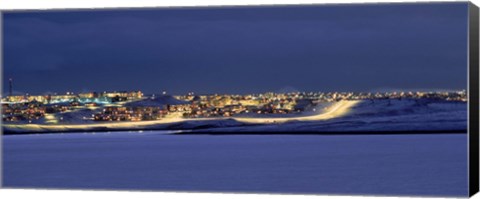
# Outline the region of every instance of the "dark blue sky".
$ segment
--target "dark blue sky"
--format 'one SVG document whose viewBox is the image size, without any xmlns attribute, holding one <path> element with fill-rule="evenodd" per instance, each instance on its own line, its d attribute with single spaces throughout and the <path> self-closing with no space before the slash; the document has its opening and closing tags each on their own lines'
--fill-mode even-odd
<svg viewBox="0 0 480 199">
<path fill-rule="evenodd" d="M 141 90 L 147 93 L 158 93 L 164 90 L 177 94 L 192 91 L 199 93 L 241 93 L 289 90 L 291 88 L 302 91 L 371 91 L 397 89 L 467 89 L 467 3 L 339 5 L 215 8 L 149 9 L 119 10 L 16 12 L 4 13 L 4 72 L 3 85 L 4 93 L 8 91 L 7 78 L 13 77 L 15 92 L 42 93 L 46 92 L 124 90 Z"/>
</svg>

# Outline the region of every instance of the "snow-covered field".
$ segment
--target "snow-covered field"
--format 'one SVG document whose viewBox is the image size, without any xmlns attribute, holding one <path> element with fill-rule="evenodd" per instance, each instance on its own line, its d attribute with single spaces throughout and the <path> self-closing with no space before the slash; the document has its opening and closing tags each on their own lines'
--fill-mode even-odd
<svg viewBox="0 0 480 199">
<path fill-rule="evenodd" d="M 458 197 L 467 197 L 468 191 L 467 134 L 446 134 L 424 135 L 420 134 L 402 135 L 342 135 L 322 136 L 300 135 L 246 135 L 224 136 L 194 135 L 165 135 L 163 131 L 145 131 L 141 132 L 46 134 L 18 135 L 4 136 L 3 186 L 12 188 L 63 189 L 91 189 L 187 191 L 200 192 L 236 192 L 305 194 L 390 195 Z"/>
</svg>

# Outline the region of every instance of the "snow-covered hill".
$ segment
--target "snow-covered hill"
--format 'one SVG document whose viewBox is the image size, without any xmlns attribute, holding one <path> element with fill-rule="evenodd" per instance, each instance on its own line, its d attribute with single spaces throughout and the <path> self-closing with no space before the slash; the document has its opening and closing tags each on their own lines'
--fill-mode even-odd
<svg viewBox="0 0 480 199">
<path fill-rule="evenodd" d="M 252 126 L 246 126 L 222 128 L 216 128 L 196 130 L 194 131 L 202 131 L 215 132 L 219 131 L 238 132 L 245 132 L 249 131 L 258 132 L 277 132 L 298 131 L 321 132 L 379 132 L 396 131 L 400 132 L 417 131 L 462 131 L 467 129 L 467 102 L 462 102 L 440 101 L 436 100 L 426 99 L 417 100 L 413 99 L 393 100 L 366 100 L 359 103 L 350 110 L 345 116 L 328 120 L 318 121 L 295 121 L 279 124 L 271 124 Z"/>
</svg>

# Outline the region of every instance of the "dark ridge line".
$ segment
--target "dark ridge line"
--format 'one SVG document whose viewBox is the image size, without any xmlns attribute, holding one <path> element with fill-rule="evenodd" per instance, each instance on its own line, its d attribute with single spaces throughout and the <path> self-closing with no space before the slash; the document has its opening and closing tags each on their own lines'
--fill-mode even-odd
<svg viewBox="0 0 480 199">
<path fill-rule="evenodd" d="M 57 134 L 78 133 L 105 133 L 109 132 L 130 131 L 145 131 L 162 130 L 166 130 L 164 129 L 110 129 L 98 127 L 98 129 L 72 129 L 64 131 L 65 130 L 51 131 L 13 131 L 2 129 L 2 135 L 23 135 L 42 134 Z"/>
<path fill-rule="evenodd" d="M 213 132 L 198 130 L 200 131 L 188 131 L 169 134 L 164 135 L 400 135 L 423 134 L 467 134 L 469 130 L 463 129 L 454 129 L 452 130 L 414 130 L 406 131 L 408 130 L 396 131 L 374 131 L 376 130 L 368 131 L 252 131 L 220 132 Z M 2 135 L 8 136 L 9 135 L 20 135 L 43 134 L 55 134 L 78 133 L 105 133 L 109 132 L 130 131 L 155 131 L 159 130 L 168 131 L 181 131 L 182 129 L 102 129 L 89 129 L 87 130 L 77 129 L 66 131 L 33 132 L 29 131 L 5 131 L 5 129 L 2 130 Z M 182 130 L 197 130 L 195 129 L 184 129 Z"/>
<path fill-rule="evenodd" d="M 241 132 L 243 131 L 233 132 L 209 132 L 205 131 L 205 132 L 200 131 L 196 132 L 181 132 L 175 134 L 182 135 L 401 135 L 424 134 L 466 134 L 469 132 L 466 130 L 413 130 L 411 131 L 280 131 L 276 132 L 274 131 L 270 132 L 260 131 L 249 131 Z"/>
</svg>

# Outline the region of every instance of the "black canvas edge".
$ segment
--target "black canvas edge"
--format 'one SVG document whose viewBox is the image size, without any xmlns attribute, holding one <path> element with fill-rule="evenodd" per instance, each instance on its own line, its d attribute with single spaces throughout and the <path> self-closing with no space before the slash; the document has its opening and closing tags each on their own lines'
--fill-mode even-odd
<svg viewBox="0 0 480 199">
<path fill-rule="evenodd" d="M 469 178 L 469 195 L 470 197 L 478 193 L 479 189 L 479 102 L 479 31 L 479 8 L 470 1 L 468 8 L 468 66 L 468 98 L 469 96 L 468 103 L 469 108 L 468 117 L 468 139 L 469 153 L 468 162 L 469 172 L 468 170 Z"/>
</svg>

